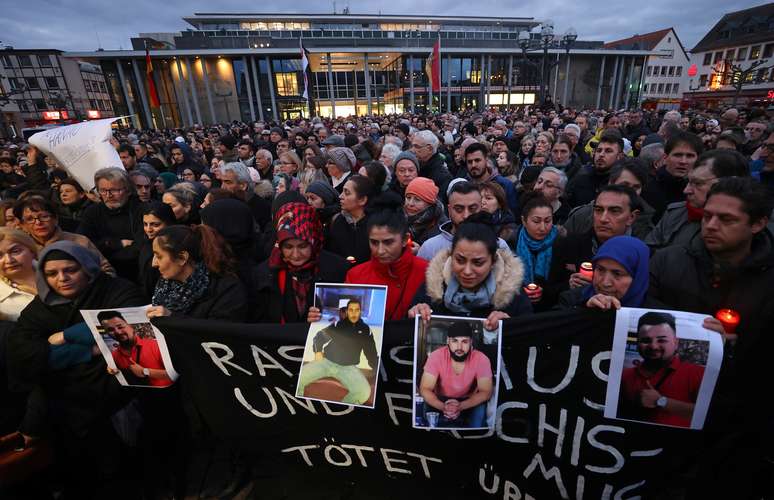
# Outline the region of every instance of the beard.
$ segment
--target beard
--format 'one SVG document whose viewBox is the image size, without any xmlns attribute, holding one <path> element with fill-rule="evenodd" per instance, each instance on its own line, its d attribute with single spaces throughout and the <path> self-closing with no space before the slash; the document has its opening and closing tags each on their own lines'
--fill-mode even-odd
<svg viewBox="0 0 774 500">
<path fill-rule="evenodd" d="M 466 360 L 470 353 L 470 351 L 466 352 L 462 355 L 457 355 L 450 347 L 449 349 L 450 355 L 454 361 L 459 362 L 463 362 Z"/>
</svg>

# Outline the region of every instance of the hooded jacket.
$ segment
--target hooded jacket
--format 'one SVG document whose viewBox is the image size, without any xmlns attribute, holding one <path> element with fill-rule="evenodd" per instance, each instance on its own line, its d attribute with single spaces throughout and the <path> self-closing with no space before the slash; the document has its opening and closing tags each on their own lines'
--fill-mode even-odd
<svg viewBox="0 0 774 500">
<path fill-rule="evenodd" d="M 60 241 L 45 248 L 40 255 L 40 262 L 44 263 L 51 252 L 58 250 L 69 255 L 80 264 L 89 277 L 89 284 L 75 299 L 67 299 L 50 289 L 41 268 L 37 276 L 38 295 L 22 312 L 8 340 L 8 365 L 9 387 L 12 391 L 25 392 L 40 391 L 49 402 L 48 406 L 57 414 L 53 417 L 68 431 L 82 438 L 97 420 L 106 418 L 125 403 L 123 393 L 116 379 L 107 373 L 105 363 L 101 355 L 56 371 L 49 367 L 50 348 L 48 341 L 49 336 L 83 321 L 80 309 L 101 309 L 140 306 L 146 303 L 141 291 L 133 284 L 122 279 L 109 277 L 100 271 L 98 258 L 90 250 L 68 241 Z M 39 435 L 48 419 L 41 415 L 41 420 L 30 422 L 24 431 L 33 435 Z"/>
<path fill-rule="evenodd" d="M 453 227 L 452 221 L 447 221 L 440 224 L 437 235 L 426 240 L 421 246 L 416 256 L 429 261 L 441 251 L 450 249 L 453 241 L 453 235 L 450 231 Z M 498 248 L 508 250 L 508 245 L 502 238 L 498 238 Z"/>
<path fill-rule="evenodd" d="M 496 285 L 495 291 L 490 300 L 490 307 L 471 311 L 468 317 L 485 318 L 493 311 L 502 311 L 512 317 L 532 312 L 532 306 L 528 298 L 520 293 L 524 270 L 522 262 L 508 250 L 498 249 L 497 254 L 497 259 L 490 273 L 494 273 Z M 417 293 L 412 304 L 426 303 L 432 308 L 433 314 L 459 316 L 460 313 L 452 312 L 444 302 L 444 293 L 452 278 L 451 259 L 451 249 L 439 253 L 430 261 L 426 273 L 426 283 Z"/>
<path fill-rule="evenodd" d="M 200 175 L 203 171 L 203 166 L 194 160 L 193 153 L 190 147 L 187 143 L 176 142 L 171 149 L 174 148 L 179 148 L 183 154 L 184 160 L 181 164 L 177 164 L 173 163 L 170 167 L 174 168 L 174 172 L 179 178 L 183 172 L 187 167 L 196 173 Z"/>
</svg>

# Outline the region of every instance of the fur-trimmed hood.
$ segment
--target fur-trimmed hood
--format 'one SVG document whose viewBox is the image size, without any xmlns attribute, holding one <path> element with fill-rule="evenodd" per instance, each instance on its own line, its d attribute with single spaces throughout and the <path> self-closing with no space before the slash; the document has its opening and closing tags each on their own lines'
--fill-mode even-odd
<svg viewBox="0 0 774 500">
<path fill-rule="evenodd" d="M 495 275 L 496 287 L 495 292 L 491 300 L 494 309 L 499 310 L 505 309 L 513 302 L 515 297 L 520 293 L 524 272 L 524 268 L 521 260 L 506 249 L 497 249 L 497 260 L 492 271 Z M 426 273 L 426 292 L 433 302 L 443 302 L 444 292 L 452 277 L 451 264 L 451 249 L 446 249 L 435 255 L 429 263 Z"/>
</svg>

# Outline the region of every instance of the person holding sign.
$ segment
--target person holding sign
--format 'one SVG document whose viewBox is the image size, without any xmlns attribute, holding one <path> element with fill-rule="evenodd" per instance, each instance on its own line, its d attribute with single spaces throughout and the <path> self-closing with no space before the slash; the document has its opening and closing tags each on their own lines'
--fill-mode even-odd
<svg viewBox="0 0 774 500">
<path fill-rule="evenodd" d="M 368 401 L 371 395 L 371 384 L 358 367 L 362 352 L 373 371 L 378 369 L 378 355 L 373 335 L 369 326 L 361 319 L 362 305 L 358 299 L 350 299 L 347 304 L 346 317 L 336 323 L 318 332 L 315 336 L 313 342 L 315 361 L 305 365 L 300 374 L 297 393 L 303 396 L 306 385 L 325 377 L 332 377 L 339 381 L 348 391 L 341 403 L 361 405 Z"/>
<path fill-rule="evenodd" d="M 473 333 L 470 323 L 466 321 L 456 321 L 447 329 L 447 346 L 438 348 L 429 355 L 424 367 L 419 388 L 419 392 L 425 402 L 425 414 L 439 412 L 438 421 L 430 424 L 434 427 L 459 427 L 479 428 L 486 427 L 486 406 L 493 393 L 493 374 L 490 360 L 486 355 L 473 347 Z"/>
<path fill-rule="evenodd" d="M 643 360 L 634 366 L 623 370 L 621 382 L 621 403 L 620 417 L 666 425 L 690 427 L 694 408 L 704 373 L 704 367 L 699 365 L 682 361 L 677 353 L 678 343 L 674 316 L 668 313 L 648 312 L 640 317 L 637 326 L 637 349 Z"/>
</svg>

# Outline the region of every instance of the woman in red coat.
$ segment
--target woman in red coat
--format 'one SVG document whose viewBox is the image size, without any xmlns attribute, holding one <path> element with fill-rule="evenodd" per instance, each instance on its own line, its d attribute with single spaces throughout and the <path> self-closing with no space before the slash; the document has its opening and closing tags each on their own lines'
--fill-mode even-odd
<svg viewBox="0 0 774 500">
<path fill-rule="evenodd" d="M 428 263 L 424 259 L 417 257 L 412 253 L 407 221 L 399 199 L 393 200 L 389 198 L 379 200 L 378 206 L 369 219 L 367 227 L 371 256 L 370 260 L 353 268 L 347 273 L 346 282 L 352 284 L 388 285 L 387 302 L 385 316 L 386 320 L 397 320 L 406 318 L 414 296 L 424 281 Z"/>
</svg>

